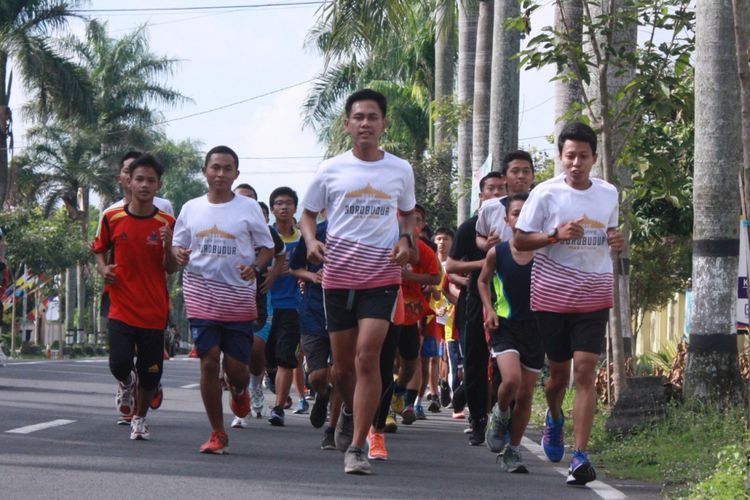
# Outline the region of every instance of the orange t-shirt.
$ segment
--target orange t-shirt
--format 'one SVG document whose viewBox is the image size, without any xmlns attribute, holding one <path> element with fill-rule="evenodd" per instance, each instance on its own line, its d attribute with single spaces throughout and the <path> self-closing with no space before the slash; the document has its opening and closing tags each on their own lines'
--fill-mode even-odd
<svg viewBox="0 0 750 500">
<path fill-rule="evenodd" d="M 158 230 L 165 225 L 174 228 L 175 218 L 155 208 L 153 215 L 144 217 L 130 214 L 125 207 L 120 206 L 105 211 L 93 247 L 94 253 L 104 253 L 113 248 L 115 271 L 115 282 L 109 286 L 110 306 L 108 317 L 138 328 L 163 330 L 166 326 L 168 316 L 169 304 L 164 263 L 164 249 Z"/>
<path fill-rule="evenodd" d="M 403 293 L 404 307 L 404 325 L 411 325 L 417 323 L 431 311 L 427 299 L 422 291 L 422 285 L 414 281 L 408 280 L 403 280 L 401 287 Z M 417 264 L 413 265 L 411 271 L 417 274 L 423 274 L 438 275 L 440 272 L 440 266 L 436 255 L 430 247 L 419 239 L 416 240 L 419 256 L 419 260 Z"/>
</svg>

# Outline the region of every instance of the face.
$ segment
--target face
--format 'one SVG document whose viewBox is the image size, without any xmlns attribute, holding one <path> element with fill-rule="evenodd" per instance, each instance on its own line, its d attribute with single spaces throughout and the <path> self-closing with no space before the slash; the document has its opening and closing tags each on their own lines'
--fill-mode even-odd
<svg viewBox="0 0 750 500">
<path fill-rule="evenodd" d="M 222 192 L 231 190 L 232 183 L 237 179 L 239 172 L 234 159 L 231 155 L 223 153 L 214 153 L 209 158 L 209 160 L 203 169 L 203 173 L 206 178 L 209 188 L 213 190 Z"/>
<path fill-rule="evenodd" d="M 296 210 L 296 206 L 292 197 L 288 195 L 280 195 L 275 198 L 271 210 L 276 220 L 283 222 L 291 220 Z"/>
<path fill-rule="evenodd" d="M 572 187 L 579 189 L 587 189 L 590 184 L 590 174 L 592 167 L 597 159 L 597 155 L 593 153 L 589 143 L 580 141 L 566 140 L 562 148 L 560 156 L 562 166 L 566 174 L 566 182 Z"/>
<path fill-rule="evenodd" d="M 521 200 L 516 200 L 518 201 L 513 201 L 509 204 L 505 219 L 508 225 L 514 230 L 522 208 L 525 202 Z"/>
<path fill-rule="evenodd" d="M 498 178 L 492 177 L 485 180 L 484 186 L 480 192 L 480 201 L 485 201 L 494 198 L 498 198 L 506 194 L 506 181 L 505 177 Z"/>
<path fill-rule="evenodd" d="M 520 159 L 516 159 L 509 162 L 508 167 L 506 172 L 507 190 L 509 194 L 518 193 L 523 193 L 528 192 L 533 181 L 534 174 L 532 166 L 528 161 Z"/>
<path fill-rule="evenodd" d="M 132 197 L 141 202 L 147 202 L 152 200 L 161 187 L 161 182 L 156 172 L 153 168 L 147 166 L 144 166 L 136 168 L 129 178 L 129 187 L 132 193 Z"/>
<path fill-rule="evenodd" d="M 129 172 L 129 168 L 130 164 L 134 161 L 134 158 L 129 158 L 123 162 L 118 175 L 116 179 L 118 183 L 124 190 L 128 190 Z"/>
<path fill-rule="evenodd" d="M 443 254 L 447 254 L 451 247 L 452 243 L 452 239 L 449 235 L 445 234 L 437 234 L 434 239 L 434 243 L 437 245 L 438 253 Z"/>
<path fill-rule="evenodd" d="M 378 104 L 373 100 L 354 101 L 349 115 L 344 121 L 344 131 L 351 136 L 354 145 L 360 148 L 367 147 L 377 147 L 381 136 L 385 130 L 386 122 Z"/>
<path fill-rule="evenodd" d="M 246 197 L 253 199 L 257 201 L 257 195 L 252 189 L 244 188 L 237 188 L 234 192 L 238 195 Z"/>
</svg>

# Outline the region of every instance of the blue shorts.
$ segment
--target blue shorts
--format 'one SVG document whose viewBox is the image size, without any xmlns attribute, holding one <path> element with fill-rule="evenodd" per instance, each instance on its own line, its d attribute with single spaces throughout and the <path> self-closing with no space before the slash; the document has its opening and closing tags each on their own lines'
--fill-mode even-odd
<svg viewBox="0 0 750 500">
<path fill-rule="evenodd" d="M 430 336 L 424 336 L 420 354 L 422 358 L 441 357 L 443 352 L 442 346 L 442 342 L 438 342 L 437 338 Z"/>
<path fill-rule="evenodd" d="M 268 339 L 271 329 L 271 321 L 266 321 L 262 328 L 254 333 L 254 338 L 261 340 L 265 343 L 267 343 Z"/>
<path fill-rule="evenodd" d="M 200 357 L 215 346 L 219 345 L 221 352 L 245 364 L 249 362 L 250 354 L 253 338 L 253 321 L 235 322 L 224 322 L 212 320 L 196 319 L 189 319 L 192 339 L 197 351 L 198 356 Z"/>
</svg>

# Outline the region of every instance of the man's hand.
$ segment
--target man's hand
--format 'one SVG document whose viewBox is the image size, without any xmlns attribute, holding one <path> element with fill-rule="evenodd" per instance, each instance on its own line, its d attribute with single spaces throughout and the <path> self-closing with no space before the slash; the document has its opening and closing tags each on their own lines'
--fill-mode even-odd
<svg viewBox="0 0 750 500">
<path fill-rule="evenodd" d="M 582 217 L 576 220 L 568 222 L 561 225 L 557 228 L 557 232 L 556 239 L 562 241 L 577 240 L 583 238 L 584 234 L 584 228 L 581 224 L 585 218 Z"/>
<path fill-rule="evenodd" d="M 489 330 L 496 330 L 499 326 L 499 319 L 497 315 L 494 310 L 489 310 L 485 312 L 484 326 Z"/>
<path fill-rule="evenodd" d="M 97 270 L 104 280 L 105 284 L 114 284 L 116 276 L 115 269 L 118 266 L 115 264 L 109 264 L 111 265 L 97 266 Z"/>
<path fill-rule="evenodd" d="M 390 256 L 390 261 L 402 266 L 408 262 L 410 253 L 410 246 L 405 238 L 400 238 L 397 242 L 392 248 Z"/>
<path fill-rule="evenodd" d="M 253 266 L 239 265 L 238 267 L 240 272 L 240 276 L 243 280 L 248 281 L 255 279 L 255 271 Z"/>
<path fill-rule="evenodd" d="M 173 247 L 172 250 L 175 259 L 180 266 L 185 266 L 189 261 L 191 250 L 186 248 L 178 247 Z"/>
<path fill-rule="evenodd" d="M 308 278 L 309 276 L 309 281 L 315 284 L 320 285 L 322 282 L 323 273 L 323 269 L 321 268 L 316 272 L 314 273 L 310 272 Z"/>
<path fill-rule="evenodd" d="M 486 239 L 486 241 L 484 251 L 487 252 L 497 244 L 500 240 L 500 238 L 498 234 L 493 230 L 492 229 Z"/>
<path fill-rule="evenodd" d="M 615 252 L 621 252 L 624 248 L 624 236 L 613 228 L 609 228 L 607 232 L 607 240 L 611 250 Z"/>
<path fill-rule="evenodd" d="M 163 243 L 163 247 L 166 249 L 170 249 L 172 244 L 172 240 L 173 232 L 169 225 L 165 223 L 165 225 L 159 228 L 160 237 Z"/>
<path fill-rule="evenodd" d="M 307 245 L 307 259 L 310 263 L 317 264 L 322 264 L 325 260 L 326 246 L 321 242 L 317 240 Z"/>
</svg>

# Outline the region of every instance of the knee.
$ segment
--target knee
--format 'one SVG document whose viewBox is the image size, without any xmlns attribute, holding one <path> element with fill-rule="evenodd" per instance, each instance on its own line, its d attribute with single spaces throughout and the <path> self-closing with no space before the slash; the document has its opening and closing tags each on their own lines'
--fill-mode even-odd
<svg viewBox="0 0 750 500">
<path fill-rule="evenodd" d="M 308 381 L 310 385 L 314 391 L 320 393 L 325 391 L 327 384 L 327 374 L 325 369 L 319 369 L 311 372 L 308 376 Z"/>
<path fill-rule="evenodd" d="M 161 372 L 157 373 L 150 373 L 147 371 L 144 373 L 139 373 L 139 386 L 146 391 L 151 391 L 157 388 L 161 378 Z"/>
<path fill-rule="evenodd" d="M 508 391 L 509 393 L 517 396 L 519 390 L 520 384 L 520 378 L 516 376 L 508 376 L 502 380 L 501 384 L 504 390 Z"/>
<path fill-rule="evenodd" d="M 337 360 L 333 366 L 333 377 L 339 384 L 344 383 L 351 379 L 355 376 L 355 372 L 353 363 L 343 362 Z"/>
<path fill-rule="evenodd" d="M 207 352 L 200 358 L 200 362 L 202 371 L 206 371 L 212 373 L 218 373 L 220 364 L 218 350 L 215 353 L 213 348 Z"/>
<path fill-rule="evenodd" d="M 548 378 L 545 386 L 547 391 L 557 392 L 566 389 L 569 381 L 569 377 L 567 374 L 560 373 L 554 374 Z"/>
<path fill-rule="evenodd" d="M 587 364 L 582 364 L 574 367 L 574 381 L 577 388 L 588 388 L 594 386 L 595 378 L 595 367 L 591 365 Z"/>
<path fill-rule="evenodd" d="M 118 359 L 110 358 L 109 363 L 109 367 L 112 374 L 117 380 L 122 381 L 127 379 L 133 368 L 132 359 L 122 358 L 124 359 Z"/>
</svg>

